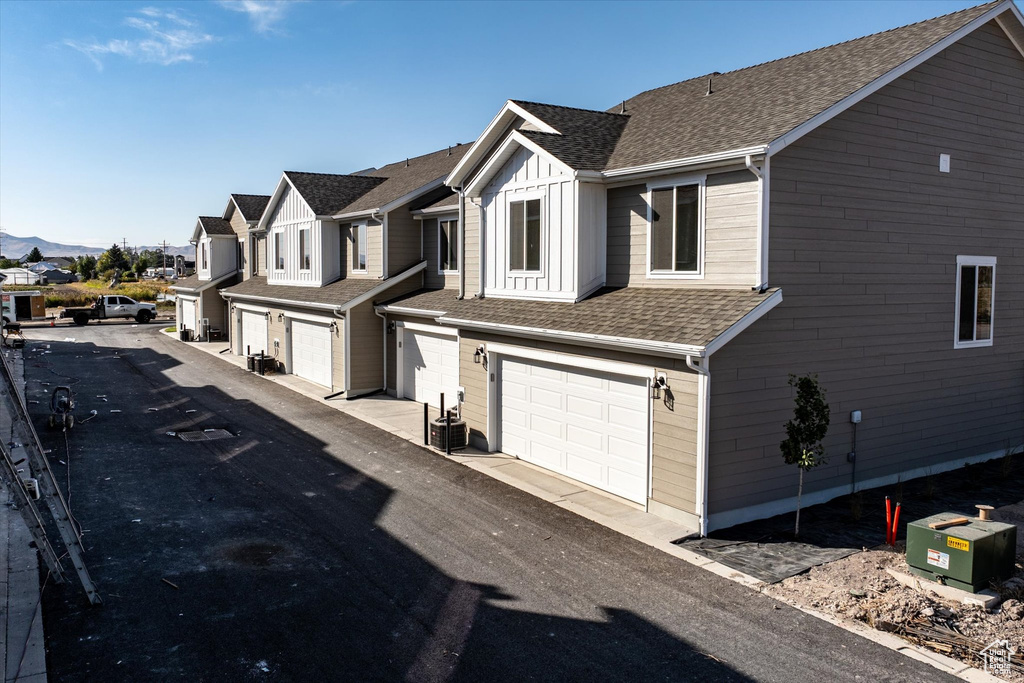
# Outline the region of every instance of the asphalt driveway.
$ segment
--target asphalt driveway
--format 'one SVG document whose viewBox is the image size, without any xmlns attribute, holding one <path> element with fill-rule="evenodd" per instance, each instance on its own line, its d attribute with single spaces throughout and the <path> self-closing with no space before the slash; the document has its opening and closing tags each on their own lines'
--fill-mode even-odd
<svg viewBox="0 0 1024 683">
<path fill-rule="evenodd" d="M 83 328 L 32 329 L 26 359 L 30 406 L 60 478 L 69 462 L 71 508 L 85 531 L 88 563 L 106 604 L 90 609 L 76 585 L 46 586 L 43 603 L 51 681 L 116 680 L 643 680 L 884 681 L 955 680 L 937 671 L 521 492 L 161 335 L 156 326 L 93 325 Z M 78 416 L 98 415 L 70 432 L 68 455 L 62 434 L 45 431 L 46 390 L 71 382 L 79 398 Z M 223 427 L 237 436 L 217 441 L 185 442 L 165 433 Z M 50 353 L 33 350 L 48 342 Z"/>
</svg>

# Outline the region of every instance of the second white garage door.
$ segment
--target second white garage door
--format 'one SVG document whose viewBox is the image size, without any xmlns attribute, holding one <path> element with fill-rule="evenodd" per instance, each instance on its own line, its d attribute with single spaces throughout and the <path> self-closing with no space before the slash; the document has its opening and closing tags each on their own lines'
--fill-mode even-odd
<svg viewBox="0 0 1024 683">
<path fill-rule="evenodd" d="M 290 323 L 291 335 L 292 373 L 318 384 L 328 387 L 332 387 L 332 373 L 331 350 L 332 346 L 331 331 L 329 325 L 292 319 Z"/>
<path fill-rule="evenodd" d="M 403 362 L 403 396 L 421 402 L 426 402 L 435 407 L 439 407 L 439 395 L 444 392 L 446 407 L 456 408 L 459 382 L 459 345 L 456 337 L 405 328 L 403 334 L 402 358 Z"/>
<path fill-rule="evenodd" d="M 186 329 L 191 330 L 196 330 L 196 300 L 183 297 L 179 297 L 181 304 L 181 323 Z"/>
<path fill-rule="evenodd" d="M 257 354 L 261 352 L 270 353 L 267 348 L 268 328 L 266 314 L 242 310 L 241 315 L 241 325 L 242 329 L 241 342 L 241 352 L 244 356 L 248 349 L 248 353 Z"/>
<path fill-rule="evenodd" d="M 646 379 L 582 370 L 553 364 L 502 358 L 500 364 L 500 449 L 506 453 L 638 503 L 646 503 L 648 474 L 648 391 Z"/>
</svg>

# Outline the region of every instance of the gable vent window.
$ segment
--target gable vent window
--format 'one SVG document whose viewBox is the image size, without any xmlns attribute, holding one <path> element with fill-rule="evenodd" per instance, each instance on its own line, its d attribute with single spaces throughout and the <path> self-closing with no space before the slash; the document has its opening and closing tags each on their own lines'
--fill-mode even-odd
<svg viewBox="0 0 1024 683">
<path fill-rule="evenodd" d="M 540 271 L 541 255 L 541 199 L 531 199 L 531 200 L 511 202 L 509 206 L 509 268 L 513 271 Z"/>
<path fill-rule="evenodd" d="M 954 348 L 968 348 L 993 345 L 993 327 L 996 257 L 958 256 L 957 260 L 956 329 Z"/>
<path fill-rule="evenodd" d="M 352 224 L 351 228 L 352 250 L 352 268 L 353 272 L 367 272 L 367 229 L 366 224 Z"/>
<path fill-rule="evenodd" d="M 276 270 L 285 270 L 284 242 L 285 236 L 283 232 L 276 232 L 274 235 L 274 264 Z"/>
<path fill-rule="evenodd" d="M 439 250 L 439 272 L 443 273 L 456 272 L 458 269 L 458 253 L 457 249 L 458 229 L 458 219 L 439 219 L 438 224 Z"/>
<path fill-rule="evenodd" d="M 655 188 L 650 190 L 649 270 L 651 274 L 675 275 L 680 274 L 698 275 L 701 271 L 701 239 L 703 219 L 701 208 L 701 184 L 695 183 L 670 187 Z"/>
<path fill-rule="evenodd" d="M 311 266 L 311 229 L 308 228 L 299 230 L 299 268 L 302 270 L 310 270 Z"/>
</svg>

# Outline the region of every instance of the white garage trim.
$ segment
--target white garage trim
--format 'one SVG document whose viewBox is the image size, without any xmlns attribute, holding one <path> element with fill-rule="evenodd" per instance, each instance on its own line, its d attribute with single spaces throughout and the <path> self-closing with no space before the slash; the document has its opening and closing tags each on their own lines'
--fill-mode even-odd
<svg viewBox="0 0 1024 683">
<path fill-rule="evenodd" d="M 265 315 L 269 314 L 270 310 L 269 308 L 255 306 L 241 303 L 237 303 L 233 305 L 237 310 L 242 311 L 246 311 L 263 314 Z"/>
<path fill-rule="evenodd" d="M 197 303 L 198 299 L 195 297 L 189 297 L 178 295 L 178 299 L 181 304 L 179 308 L 181 317 L 179 321 L 179 326 L 183 324 L 186 329 L 195 331 L 198 310 Z M 191 316 L 186 316 L 186 304 L 191 310 Z"/>
<path fill-rule="evenodd" d="M 258 311 L 254 311 L 243 309 L 238 312 L 239 338 L 240 342 L 239 349 L 239 355 L 245 355 L 247 344 L 251 353 L 258 353 L 261 349 L 264 353 L 269 355 L 269 327 L 268 314 Z M 257 317 L 253 322 L 254 327 L 259 326 L 262 333 L 262 343 L 254 346 L 252 342 L 257 340 L 253 339 L 249 339 L 246 333 L 246 315 Z"/>
<path fill-rule="evenodd" d="M 644 377 L 653 377 L 656 371 L 656 367 L 618 361 L 614 361 L 584 356 L 578 356 L 534 348 L 521 347 L 499 343 L 485 343 L 486 352 L 503 355 L 521 357 L 539 361 L 558 364 L 621 375 Z"/>
<path fill-rule="evenodd" d="M 405 379 L 406 363 L 406 342 L 417 333 L 435 337 L 439 337 L 449 342 L 455 342 L 455 383 L 456 393 L 452 400 L 445 403 L 450 406 L 458 406 L 459 372 L 460 354 L 458 330 L 442 327 L 402 321 L 396 321 L 396 395 L 400 398 L 406 398 L 406 383 Z M 443 392 L 445 383 L 442 375 L 440 386 Z M 439 373 L 443 371 L 443 367 L 438 369 Z"/>
<path fill-rule="evenodd" d="M 326 316 L 322 316 L 304 313 L 296 312 L 282 311 L 286 319 L 300 320 L 305 321 L 329 325 L 337 319 Z"/>
<path fill-rule="evenodd" d="M 287 346 L 287 356 L 289 360 L 289 371 L 297 376 L 325 387 L 333 388 L 332 328 L 321 321 L 311 321 L 291 318 L 288 325 Z"/>
<path fill-rule="evenodd" d="M 458 330 L 454 328 L 444 327 L 433 325 L 412 322 L 400 321 L 396 321 L 396 327 L 403 327 L 410 330 L 424 332 L 440 336 L 448 336 L 454 338 L 458 338 Z"/>
</svg>

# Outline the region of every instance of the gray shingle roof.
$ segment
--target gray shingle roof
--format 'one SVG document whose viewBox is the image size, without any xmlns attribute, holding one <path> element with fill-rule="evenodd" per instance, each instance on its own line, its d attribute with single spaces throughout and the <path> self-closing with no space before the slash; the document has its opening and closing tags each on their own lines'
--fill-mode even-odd
<svg viewBox="0 0 1024 683">
<path fill-rule="evenodd" d="M 367 173 L 367 175 L 376 178 L 385 178 L 386 180 L 344 208 L 345 213 L 379 208 L 437 180 L 446 177 L 470 148 L 471 144 L 460 144 L 450 148 L 446 148 L 429 154 L 385 166 Z"/>
<path fill-rule="evenodd" d="M 390 305 L 426 311 L 443 311 L 447 317 L 493 324 L 697 346 L 705 346 L 774 293 L 775 289 L 762 293 L 736 289 L 605 288 L 578 303 L 568 303 L 489 298 L 457 300 L 455 290 L 424 290 L 386 302 Z"/>
<path fill-rule="evenodd" d="M 615 113 L 601 112 L 523 101 L 514 102 L 559 131 L 559 135 L 529 130 L 520 130 L 522 134 L 540 145 L 572 168 L 579 170 L 600 170 L 606 168 L 609 159 L 630 117 Z"/>
<path fill-rule="evenodd" d="M 244 220 L 254 222 L 259 220 L 262 216 L 271 197 L 263 195 L 233 194 L 231 196 L 235 203 Z"/>
<path fill-rule="evenodd" d="M 234 232 L 230 222 L 220 217 L 200 216 L 199 221 L 205 231 L 208 235 L 233 235 Z"/>
<path fill-rule="evenodd" d="M 564 134 L 560 136 L 532 131 L 521 132 L 573 168 L 601 170 L 623 168 L 763 145 L 775 140 L 920 53 L 999 4 L 994 2 L 921 22 L 731 72 L 712 75 L 712 94 L 707 96 L 708 76 L 702 76 L 641 93 L 625 102 L 625 114 L 620 114 L 620 104 L 603 113 L 527 102 L 516 102 Z"/>
<path fill-rule="evenodd" d="M 336 281 L 323 287 L 304 287 L 268 284 L 265 275 L 251 278 L 236 285 L 223 290 L 223 294 L 240 298 L 253 297 L 264 299 L 325 305 L 340 306 L 380 285 L 382 281 L 372 278 L 349 278 Z"/>
<path fill-rule="evenodd" d="M 285 175 L 316 215 L 334 215 L 381 183 L 386 179 L 361 175 L 328 174 L 286 171 Z"/>
<path fill-rule="evenodd" d="M 231 277 L 226 277 L 216 280 L 200 280 L 198 274 L 194 274 L 188 277 L 179 279 L 173 282 L 169 287 L 182 293 L 191 294 L 207 289 L 216 283 L 219 289 L 230 286 L 236 281 L 238 274 L 234 272 Z"/>
<path fill-rule="evenodd" d="M 457 194 L 452 192 L 436 200 L 429 201 L 421 205 L 415 206 L 415 210 L 425 210 L 439 208 L 457 208 L 459 203 L 459 198 Z"/>
</svg>

